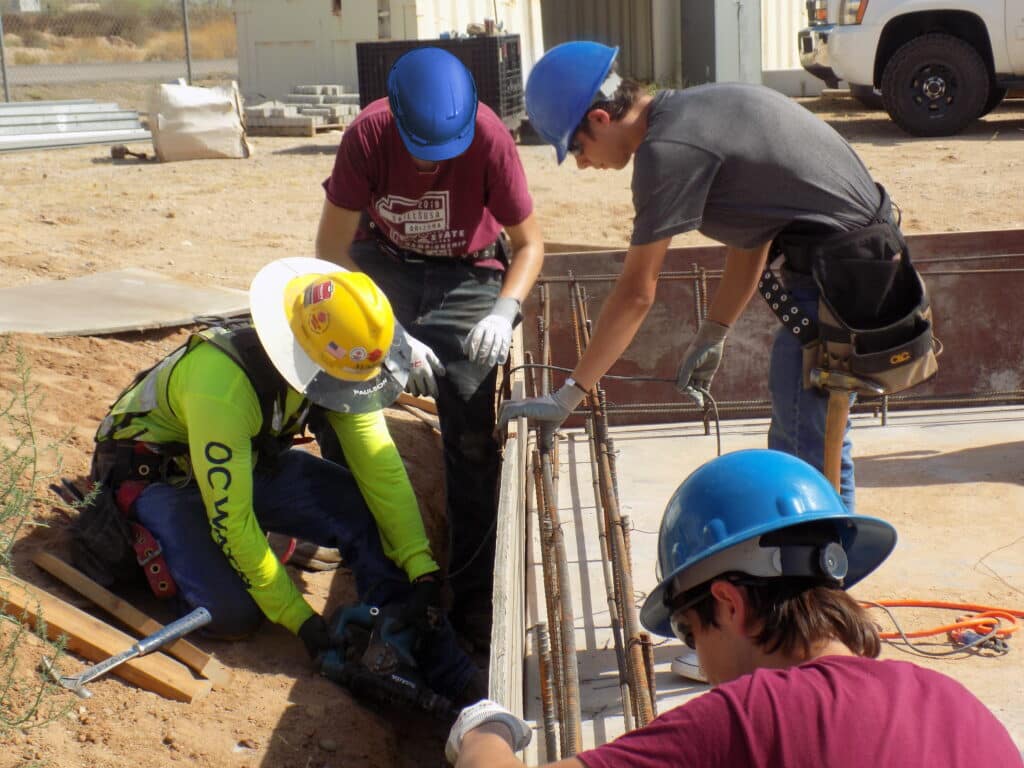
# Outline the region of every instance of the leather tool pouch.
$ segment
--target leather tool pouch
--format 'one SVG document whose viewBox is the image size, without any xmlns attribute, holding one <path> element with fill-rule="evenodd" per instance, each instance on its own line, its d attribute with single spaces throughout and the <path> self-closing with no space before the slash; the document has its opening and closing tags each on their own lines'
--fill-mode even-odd
<svg viewBox="0 0 1024 768">
<path fill-rule="evenodd" d="M 886 395 L 897 393 L 925 381 L 936 373 L 941 345 L 933 335 L 931 311 L 925 284 L 912 264 L 906 244 L 898 228 L 890 222 L 874 223 L 858 231 L 821 236 L 780 236 L 776 245 L 791 267 L 811 273 L 819 290 L 819 314 L 816 338 L 812 330 L 804 340 L 804 386 L 811 387 L 810 372 L 813 368 L 837 370 L 878 385 Z M 776 314 L 787 324 L 782 314 L 776 310 Z"/>
</svg>

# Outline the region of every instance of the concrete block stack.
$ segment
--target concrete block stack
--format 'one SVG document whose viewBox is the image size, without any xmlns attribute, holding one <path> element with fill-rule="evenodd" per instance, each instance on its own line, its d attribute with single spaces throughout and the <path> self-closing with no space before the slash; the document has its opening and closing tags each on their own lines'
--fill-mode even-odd
<svg viewBox="0 0 1024 768">
<path fill-rule="evenodd" d="M 270 101 L 245 107 L 246 130 L 249 135 L 286 135 L 313 136 L 318 131 L 343 128 L 360 112 L 359 94 L 346 93 L 342 85 L 297 85 L 280 101 Z"/>
</svg>

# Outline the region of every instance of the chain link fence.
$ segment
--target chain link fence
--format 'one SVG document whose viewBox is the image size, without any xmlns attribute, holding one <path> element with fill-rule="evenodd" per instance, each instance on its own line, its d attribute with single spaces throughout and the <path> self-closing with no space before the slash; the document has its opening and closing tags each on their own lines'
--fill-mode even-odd
<svg viewBox="0 0 1024 768">
<path fill-rule="evenodd" d="M 144 110 L 149 89 L 154 83 L 173 82 L 181 78 L 201 86 L 237 79 L 237 35 L 230 0 L 96 0 L 87 3 L 68 0 L 0 0 L 0 97 L 6 102 L 16 102 L 84 99 L 117 103 L 124 108 Z"/>
</svg>

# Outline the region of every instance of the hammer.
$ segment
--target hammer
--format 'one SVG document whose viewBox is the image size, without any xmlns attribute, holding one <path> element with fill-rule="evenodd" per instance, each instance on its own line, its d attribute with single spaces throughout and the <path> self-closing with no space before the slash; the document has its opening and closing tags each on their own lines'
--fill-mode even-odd
<svg viewBox="0 0 1024 768">
<path fill-rule="evenodd" d="M 884 389 L 874 381 L 864 379 L 842 371 L 815 368 L 810 371 L 810 380 L 813 385 L 827 391 L 829 395 L 826 418 L 824 454 L 824 474 L 838 492 L 840 488 L 841 458 L 844 434 L 849 417 L 851 393 L 857 392 L 868 395 L 884 395 Z"/>
<path fill-rule="evenodd" d="M 145 655 L 207 624 L 213 619 L 207 608 L 197 607 L 187 615 L 167 625 L 157 632 L 142 639 L 132 645 L 129 649 L 96 664 L 80 674 L 72 676 L 63 676 L 54 668 L 51 660 L 43 659 L 41 665 L 43 672 L 61 686 L 70 690 L 83 698 L 91 697 L 91 692 L 83 686 L 128 660 Z"/>
</svg>

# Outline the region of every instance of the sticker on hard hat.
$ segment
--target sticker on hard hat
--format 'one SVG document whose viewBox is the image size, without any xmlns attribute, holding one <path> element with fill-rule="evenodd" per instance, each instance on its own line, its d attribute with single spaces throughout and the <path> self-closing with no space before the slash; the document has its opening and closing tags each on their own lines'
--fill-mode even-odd
<svg viewBox="0 0 1024 768">
<path fill-rule="evenodd" d="M 343 361 L 347 355 L 347 350 L 337 345 L 333 340 L 327 343 L 326 351 L 330 356 L 340 361 Z"/>
<path fill-rule="evenodd" d="M 367 358 L 367 350 L 363 347 L 355 347 L 350 351 L 349 356 L 353 361 L 357 363 L 361 362 Z"/>
<path fill-rule="evenodd" d="M 330 299 L 333 294 L 333 283 L 330 279 L 309 285 L 304 291 L 303 302 L 304 306 L 307 307 Z"/>
<path fill-rule="evenodd" d="M 328 313 L 322 310 L 317 310 L 309 314 L 307 320 L 308 327 L 311 332 L 319 334 L 326 331 L 330 323 L 330 317 Z"/>
<path fill-rule="evenodd" d="M 372 362 L 376 362 L 381 359 L 383 354 L 382 350 L 378 348 L 369 353 L 367 359 Z"/>
</svg>

